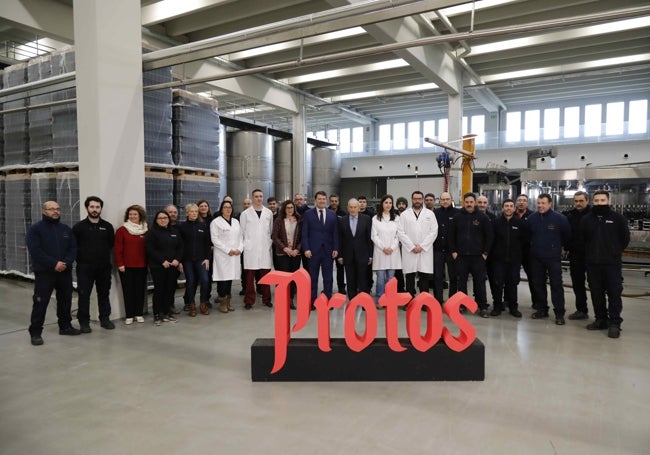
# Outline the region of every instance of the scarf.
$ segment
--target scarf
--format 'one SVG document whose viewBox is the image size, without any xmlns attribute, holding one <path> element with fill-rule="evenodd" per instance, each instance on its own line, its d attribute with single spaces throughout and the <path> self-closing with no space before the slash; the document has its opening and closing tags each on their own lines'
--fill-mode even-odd
<svg viewBox="0 0 650 455">
<path fill-rule="evenodd" d="M 126 221 L 123 225 L 128 232 L 132 235 L 138 235 L 136 236 L 144 235 L 148 230 L 147 224 L 148 223 L 144 222 L 141 224 L 137 224 L 130 221 Z"/>
</svg>

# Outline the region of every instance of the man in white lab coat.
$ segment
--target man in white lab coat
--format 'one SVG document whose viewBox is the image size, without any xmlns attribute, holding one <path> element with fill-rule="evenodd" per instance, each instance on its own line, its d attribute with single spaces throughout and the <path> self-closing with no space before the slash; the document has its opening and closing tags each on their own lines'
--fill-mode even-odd
<svg viewBox="0 0 650 455">
<path fill-rule="evenodd" d="M 239 221 L 243 237 L 243 256 L 246 293 L 244 299 L 245 309 L 251 309 L 256 300 L 256 290 L 253 279 L 259 279 L 271 270 L 272 264 L 271 236 L 273 221 L 273 214 L 269 209 L 263 206 L 263 192 L 257 188 L 252 194 L 252 205 L 241 213 Z M 262 301 L 265 306 L 272 307 L 270 287 L 266 285 L 261 285 L 262 291 Z"/>
<path fill-rule="evenodd" d="M 424 197 L 422 191 L 413 191 L 412 196 L 412 202 L 411 207 L 407 209 L 398 217 L 398 236 L 402 246 L 402 269 L 405 276 L 406 290 L 414 297 L 416 293 L 415 286 L 416 273 L 419 277 L 418 286 L 420 292 L 428 292 L 429 282 L 433 277 L 433 259 L 434 255 L 433 244 L 437 236 L 438 228 L 436 217 L 432 211 L 423 207 Z"/>
</svg>

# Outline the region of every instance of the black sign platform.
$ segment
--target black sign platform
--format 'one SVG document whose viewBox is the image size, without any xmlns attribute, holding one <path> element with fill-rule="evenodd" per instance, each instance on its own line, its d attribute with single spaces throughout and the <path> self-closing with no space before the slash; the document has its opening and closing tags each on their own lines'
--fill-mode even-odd
<svg viewBox="0 0 650 455">
<path fill-rule="evenodd" d="M 360 352 L 355 352 L 349 349 L 344 339 L 331 339 L 331 352 L 323 352 L 318 348 L 317 339 L 290 339 L 287 349 L 286 363 L 277 373 L 271 374 L 274 362 L 274 339 L 258 339 L 251 345 L 251 362 L 252 382 L 325 381 L 482 381 L 485 377 L 485 346 L 478 338 L 464 351 L 456 352 L 448 348 L 442 340 L 426 352 L 420 352 L 413 347 L 408 338 L 400 340 L 400 344 L 408 349 L 402 352 L 396 352 L 390 349 L 385 339 L 378 339 Z"/>
</svg>

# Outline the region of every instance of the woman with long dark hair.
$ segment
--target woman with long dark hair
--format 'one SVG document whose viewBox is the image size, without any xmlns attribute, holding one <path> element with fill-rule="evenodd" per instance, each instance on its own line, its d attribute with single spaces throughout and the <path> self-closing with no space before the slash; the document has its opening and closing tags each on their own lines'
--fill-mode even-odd
<svg viewBox="0 0 650 455">
<path fill-rule="evenodd" d="M 170 228 L 170 216 L 166 211 L 162 210 L 156 213 L 153 226 L 146 237 L 146 246 L 149 268 L 153 281 L 154 288 L 153 295 L 154 324 L 158 326 L 163 322 L 177 322 L 172 312 L 178 276 L 182 272 L 183 242 L 178 230 Z"/>
<path fill-rule="evenodd" d="M 124 301 L 126 318 L 124 322 L 128 325 L 133 324 L 134 320 L 140 323 L 144 323 L 143 312 L 145 304 L 145 295 L 147 275 L 147 263 L 145 241 L 145 236 L 148 230 L 145 209 L 139 205 L 130 205 L 125 212 L 123 225 L 116 232 L 114 242 L 114 253 L 115 263 L 119 273 Z"/>
<path fill-rule="evenodd" d="M 218 216 L 211 222 L 210 231 L 213 248 L 213 280 L 217 281 L 217 296 L 218 310 L 223 313 L 235 310 L 231 303 L 231 295 L 232 281 L 241 279 L 240 255 L 243 249 L 243 238 L 239 222 L 233 215 L 233 209 L 232 202 L 225 200 L 221 203 Z"/>
<path fill-rule="evenodd" d="M 401 255 L 399 247 L 399 242 L 397 234 L 397 220 L 398 216 L 393 207 L 393 199 L 392 195 L 386 195 L 382 197 L 377 215 L 373 217 L 371 232 L 371 239 L 374 245 L 373 260 L 372 269 L 377 273 L 376 290 L 376 298 L 377 302 L 384 293 L 385 285 L 394 275 L 396 269 L 401 269 Z"/>
<path fill-rule="evenodd" d="M 274 246 L 274 252 L 278 270 L 286 272 L 295 272 L 300 267 L 301 261 L 301 231 L 302 221 L 301 216 L 297 213 L 295 205 L 292 200 L 287 200 L 282 205 L 274 222 L 272 233 L 272 239 Z M 296 292 L 295 286 L 292 282 L 291 291 L 291 308 L 295 310 L 295 304 L 293 300 Z"/>
</svg>

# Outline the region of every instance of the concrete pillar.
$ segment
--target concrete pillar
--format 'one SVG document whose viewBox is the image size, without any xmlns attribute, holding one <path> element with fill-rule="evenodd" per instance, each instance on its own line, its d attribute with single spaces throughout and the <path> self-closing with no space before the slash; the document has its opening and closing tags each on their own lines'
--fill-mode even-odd
<svg viewBox="0 0 650 455">
<path fill-rule="evenodd" d="M 80 197 L 82 201 L 89 195 L 97 195 L 104 200 L 103 217 L 112 223 L 116 229 L 122 224 L 124 211 L 131 203 L 145 205 L 143 112 L 140 3 L 129 0 L 74 0 L 74 27 L 76 58 L 77 110 L 80 188 Z M 114 318 L 123 315 L 123 307 L 119 282 L 114 275 L 111 299 Z M 81 203 L 81 217 L 87 216 Z"/>
<path fill-rule="evenodd" d="M 448 95 L 448 141 L 455 146 L 462 148 L 462 142 L 457 141 L 462 138 L 463 97 L 462 90 L 459 94 L 453 95 Z M 462 186 L 462 172 L 458 164 L 451 169 L 451 181 L 449 187 L 449 191 L 453 199 L 457 206 L 462 206 L 461 190 Z M 462 163 L 459 159 L 457 163 Z"/>
<path fill-rule="evenodd" d="M 292 170 L 293 186 L 293 194 L 299 193 L 304 194 L 307 202 L 311 203 L 313 195 L 307 194 L 311 189 L 307 186 L 311 181 L 311 161 L 307 155 L 311 152 L 306 139 L 306 106 L 301 98 L 301 105 L 299 109 L 299 113 L 293 116 L 293 166 Z"/>
</svg>

